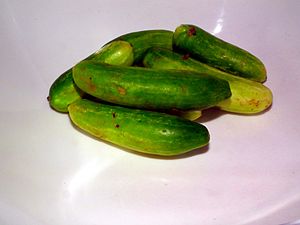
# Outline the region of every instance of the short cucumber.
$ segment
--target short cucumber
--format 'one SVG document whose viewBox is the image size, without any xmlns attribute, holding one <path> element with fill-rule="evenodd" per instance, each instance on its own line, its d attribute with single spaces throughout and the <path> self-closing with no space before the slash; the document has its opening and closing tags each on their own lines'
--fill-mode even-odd
<svg viewBox="0 0 300 225">
<path fill-rule="evenodd" d="M 69 104 L 79 99 L 83 96 L 84 92 L 79 89 L 75 84 L 73 80 L 72 70 L 70 69 L 69 69 L 57 78 L 50 87 L 48 99 L 50 106 L 57 111 L 62 112 L 68 112 L 67 108 Z"/>
<path fill-rule="evenodd" d="M 112 65 L 117 65 L 130 66 L 133 64 L 134 58 L 133 48 L 129 42 L 118 40 L 119 41 L 114 41 L 107 44 L 87 58 L 87 60 L 92 60 L 96 62 L 106 63 Z"/>
<path fill-rule="evenodd" d="M 240 48 L 222 40 L 214 36 L 200 28 L 196 26 L 192 25 L 185 25 L 187 24 L 177 27 L 174 33 L 173 40 L 174 48 L 178 49 L 191 54 L 191 56 L 198 60 L 224 71 L 255 81 L 262 82 L 266 81 L 266 70 L 264 65 L 261 60 L 256 57 L 250 53 Z"/>
<path fill-rule="evenodd" d="M 209 141 L 209 133 L 206 127 L 198 123 L 187 120 L 179 117 L 157 112 L 134 109 L 98 103 L 84 99 L 81 99 L 69 105 L 69 114 L 73 123 L 80 128 L 90 134 L 100 139 L 117 145 L 121 147 L 144 153 L 165 156 L 172 156 L 182 154 L 201 147 L 207 145 Z"/>
<path fill-rule="evenodd" d="M 80 89 L 89 94 L 105 101 L 121 105 L 132 107 L 150 109 L 177 109 L 182 110 L 207 108 L 213 106 L 222 101 L 230 97 L 231 93 L 229 85 L 227 81 L 203 74 L 187 71 L 183 72 L 177 71 L 158 70 L 139 67 L 131 67 L 113 66 L 86 60 L 79 63 L 73 69 L 73 78 L 76 84 Z"/>
<path fill-rule="evenodd" d="M 73 80 L 72 69 L 69 69 L 55 80 L 53 84 L 51 85 L 48 99 L 51 107 L 56 110 L 60 112 L 68 112 L 67 108 L 69 104 L 76 100 L 81 98 L 84 93 L 78 88 L 76 86 Z M 128 42 L 122 41 L 114 41 L 99 50 L 87 58 L 96 61 L 106 63 L 114 65 L 123 65 L 130 66 L 133 62 L 133 50 L 131 46 Z"/>
<path fill-rule="evenodd" d="M 148 48 L 153 47 L 162 47 L 170 49 L 172 49 L 172 44 L 173 32 L 168 30 L 145 30 L 143 31 L 139 31 L 125 34 L 113 40 L 113 41 L 118 40 L 122 40 L 128 42 L 132 45 L 134 53 L 134 60 L 135 64 L 139 64 L 142 60 L 144 55 Z"/>
<path fill-rule="evenodd" d="M 186 55 L 182 55 L 171 51 L 166 49 L 157 48 L 153 48 L 148 50 L 143 62 L 146 67 L 157 69 L 165 69 L 186 70 L 199 72 L 208 74 L 208 75 L 228 81 L 232 93 L 231 97 L 221 102 L 216 105 L 225 111 L 238 113 L 245 114 L 252 114 L 261 112 L 268 108 L 272 103 L 272 94 L 271 90 L 262 84 L 258 82 L 253 81 L 224 72 L 193 59 Z"/>
</svg>

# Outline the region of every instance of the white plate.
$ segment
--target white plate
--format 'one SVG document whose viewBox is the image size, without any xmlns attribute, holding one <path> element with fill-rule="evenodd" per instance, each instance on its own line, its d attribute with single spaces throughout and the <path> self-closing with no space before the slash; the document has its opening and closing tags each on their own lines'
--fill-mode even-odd
<svg viewBox="0 0 300 225">
<path fill-rule="evenodd" d="M 0 225 L 7 225 L 84 225 L 104 224 L 109 225 L 121 224 L 140 225 L 217 225 L 221 224 L 240 225 L 272 225 L 300 220 L 300 94 L 300 62 L 300 1 L 164 1 L 159 0 L 145 1 L 132 0 L 128 1 L 61 1 L 11 1 L 5 0 L 0 2 L 0 37 L 1 49 L 0 102 L 1 106 L 0 117 L 1 140 L 0 145 Z M 67 115 L 58 113 L 50 109 L 46 99 L 50 86 L 57 76 L 113 38 L 128 32 L 149 29 L 173 29 L 181 23 L 193 23 L 224 39 L 248 50 L 263 60 L 268 70 L 267 86 L 273 90 L 274 104 L 268 112 L 254 116 L 241 116 L 230 114 L 221 114 L 206 115 L 204 123 L 211 132 L 211 142 L 207 152 L 170 160 L 143 157 L 108 145 L 87 136 L 72 127 Z"/>
</svg>

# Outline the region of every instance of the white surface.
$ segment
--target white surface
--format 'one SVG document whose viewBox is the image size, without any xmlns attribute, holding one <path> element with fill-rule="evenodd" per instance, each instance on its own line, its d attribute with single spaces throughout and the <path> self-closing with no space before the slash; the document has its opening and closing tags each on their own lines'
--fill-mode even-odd
<svg viewBox="0 0 300 225">
<path fill-rule="evenodd" d="M 28 1 L 2 0 L 0 4 L 0 62 L 1 66 L 0 81 L 0 129 L 1 134 L 0 149 L 0 225 L 100 225 L 128 224 L 133 225 L 220 225 L 270 225 L 287 223 L 300 219 L 300 117 L 299 78 L 300 66 L 300 1 L 166 1 L 154 0 L 145 2 L 136 0 L 124 1 L 42 1 L 32 0 Z M 73 128 L 67 116 L 51 110 L 46 100 L 50 86 L 57 76 L 113 38 L 128 32 L 147 29 L 173 29 L 181 23 L 190 23 L 198 25 L 224 39 L 250 51 L 263 60 L 268 70 L 268 79 L 265 84 L 274 92 L 274 103 L 270 111 L 256 116 L 240 116 L 229 114 L 206 116 L 203 122 L 211 132 L 211 141 L 208 152 L 171 160 L 142 157 L 113 147 L 84 135 Z"/>
</svg>

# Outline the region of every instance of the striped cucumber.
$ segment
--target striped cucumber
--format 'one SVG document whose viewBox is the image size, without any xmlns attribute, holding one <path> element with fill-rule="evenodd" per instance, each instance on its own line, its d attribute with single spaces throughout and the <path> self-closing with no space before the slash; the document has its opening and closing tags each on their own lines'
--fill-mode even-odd
<svg viewBox="0 0 300 225">
<path fill-rule="evenodd" d="M 51 86 L 49 91 L 49 95 L 48 99 L 51 107 L 56 110 L 60 112 L 68 112 L 67 108 L 69 104 L 81 98 L 84 93 L 76 86 L 73 80 L 72 69 L 69 69 L 55 80 Z M 131 46 L 128 42 L 122 41 L 116 41 L 110 43 L 102 48 L 87 58 L 95 61 L 115 65 L 121 65 L 130 66 L 133 62 L 133 50 Z"/>
<path fill-rule="evenodd" d="M 235 76 L 224 72 L 200 62 L 191 58 L 186 55 L 183 55 L 164 49 L 153 48 L 148 50 L 143 62 L 146 67 L 157 69 L 165 69 L 186 70 L 193 71 L 201 73 L 205 73 L 211 76 L 222 79 L 228 81 L 232 93 L 231 97 L 221 102 L 216 105 L 225 111 L 238 113 L 245 114 L 252 114 L 261 112 L 268 108 L 272 103 L 272 94 L 271 90 L 262 84 L 258 82 L 253 81 L 240 77 Z"/>
<path fill-rule="evenodd" d="M 135 64 L 139 64 L 142 60 L 145 53 L 150 47 L 162 47 L 170 49 L 172 49 L 172 43 L 173 33 L 172 31 L 164 30 L 146 30 L 142 31 L 139 31 L 125 34 L 113 40 L 113 41 L 120 40 L 128 42 L 132 45 L 134 54 L 134 60 Z"/>
<path fill-rule="evenodd" d="M 113 66 L 86 60 L 79 63 L 73 69 L 73 78 L 76 84 L 80 89 L 89 94 L 105 101 L 121 105 L 132 107 L 148 109 L 177 109 L 182 110 L 207 108 L 213 106 L 222 101 L 230 97 L 231 93 L 229 85 L 227 81 L 203 74 L 189 71 L 182 72 L 176 71 L 157 70 L 153 69 L 138 67 L 131 67 Z"/>
<path fill-rule="evenodd" d="M 264 65 L 261 60 L 256 57 L 250 53 L 236 46 L 222 40 L 214 36 L 200 28 L 196 26 L 192 25 L 188 25 L 184 24 L 176 28 L 174 33 L 173 40 L 174 48 L 191 54 L 192 57 L 196 59 L 219 69 L 235 75 L 243 77 L 254 81 L 263 82 L 266 80 L 266 70 Z"/>
<path fill-rule="evenodd" d="M 117 145 L 121 147 L 144 153 L 165 156 L 172 156 L 182 154 L 201 147 L 207 145 L 209 141 L 209 133 L 206 127 L 198 123 L 187 120 L 179 117 L 157 112 L 134 109 L 98 103 L 84 99 L 80 99 L 69 105 L 69 114 L 73 123 L 80 128 L 90 134 L 100 139 Z"/>
</svg>

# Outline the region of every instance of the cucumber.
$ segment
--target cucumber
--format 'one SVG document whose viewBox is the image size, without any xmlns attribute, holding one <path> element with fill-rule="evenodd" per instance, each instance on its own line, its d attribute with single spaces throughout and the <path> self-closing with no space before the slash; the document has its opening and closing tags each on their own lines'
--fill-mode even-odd
<svg viewBox="0 0 300 225">
<path fill-rule="evenodd" d="M 214 36 L 200 28 L 196 26 L 192 25 L 185 25 L 178 26 L 175 31 L 173 36 L 173 40 L 174 48 L 191 54 L 192 57 L 196 59 L 219 69 L 235 75 L 243 77 L 255 81 L 260 82 L 264 82 L 266 79 L 266 70 L 264 65 L 261 60 L 256 57 L 250 53 L 240 48 L 222 40 Z"/>
<path fill-rule="evenodd" d="M 128 42 L 132 45 L 134 54 L 134 62 L 135 64 L 139 64 L 142 60 L 144 55 L 148 48 L 153 47 L 162 47 L 170 49 L 172 49 L 172 44 L 173 32 L 168 30 L 146 30 L 142 31 L 139 31 L 125 34 L 113 40 L 113 41 L 120 40 Z"/>
<path fill-rule="evenodd" d="M 134 109 L 98 103 L 84 99 L 81 99 L 69 105 L 69 115 L 73 123 L 81 129 L 90 134 L 100 139 L 117 145 L 121 147 L 144 153 L 165 156 L 172 156 L 182 154 L 201 147 L 207 145 L 209 141 L 209 133 L 206 127 L 198 123 L 187 120 L 179 117 L 157 112 Z"/>
<path fill-rule="evenodd" d="M 60 112 L 64 112 L 62 113 L 68 112 L 67 108 L 69 104 L 79 99 L 83 96 L 84 92 L 79 89 L 75 84 L 73 80 L 72 70 L 70 69 L 69 69 L 57 78 L 51 86 L 49 92 L 48 100 L 51 107 L 57 111 Z"/>
<path fill-rule="evenodd" d="M 207 108 L 215 105 L 221 101 L 227 99 L 231 94 L 230 88 L 227 81 L 203 74 L 187 71 L 183 72 L 177 71 L 158 70 L 139 67 L 131 67 L 113 66 L 86 60 L 79 63 L 73 69 L 73 78 L 76 84 L 80 89 L 89 94 L 105 101 L 121 105 L 132 107 L 148 109 L 177 109 L 182 110 Z"/>
<path fill-rule="evenodd" d="M 120 41 L 116 41 L 110 42 L 111 43 L 105 45 L 100 49 L 87 58 L 87 60 L 92 60 L 96 62 L 106 63 L 111 65 L 115 65 L 130 66 L 133 64 L 134 58 L 133 48 L 129 42 L 118 40 Z"/>
<path fill-rule="evenodd" d="M 67 108 L 69 104 L 73 102 L 82 97 L 84 93 L 76 86 L 73 80 L 72 69 L 69 69 L 55 80 L 53 84 L 51 85 L 48 98 L 50 106 L 57 111 L 62 112 L 68 112 Z M 119 65 L 130 66 L 133 62 L 133 50 L 131 46 L 128 42 L 122 41 L 116 41 L 106 45 L 98 51 L 88 57 L 88 59 L 96 61 L 110 64 L 115 65 Z"/>
<path fill-rule="evenodd" d="M 262 84 L 258 82 L 253 81 L 224 72 L 200 62 L 191 58 L 186 55 L 182 55 L 165 49 L 153 48 L 148 50 L 143 62 L 144 66 L 156 69 L 165 69 L 186 70 L 193 71 L 201 73 L 205 73 L 211 76 L 222 79 L 228 81 L 232 93 L 231 97 L 221 102 L 216 104 L 216 106 L 227 112 L 231 112 L 243 114 L 252 114 L 261 112 L 268 108 L 272 103 L 272 94 L 271 90 Z"/>
</svg>

